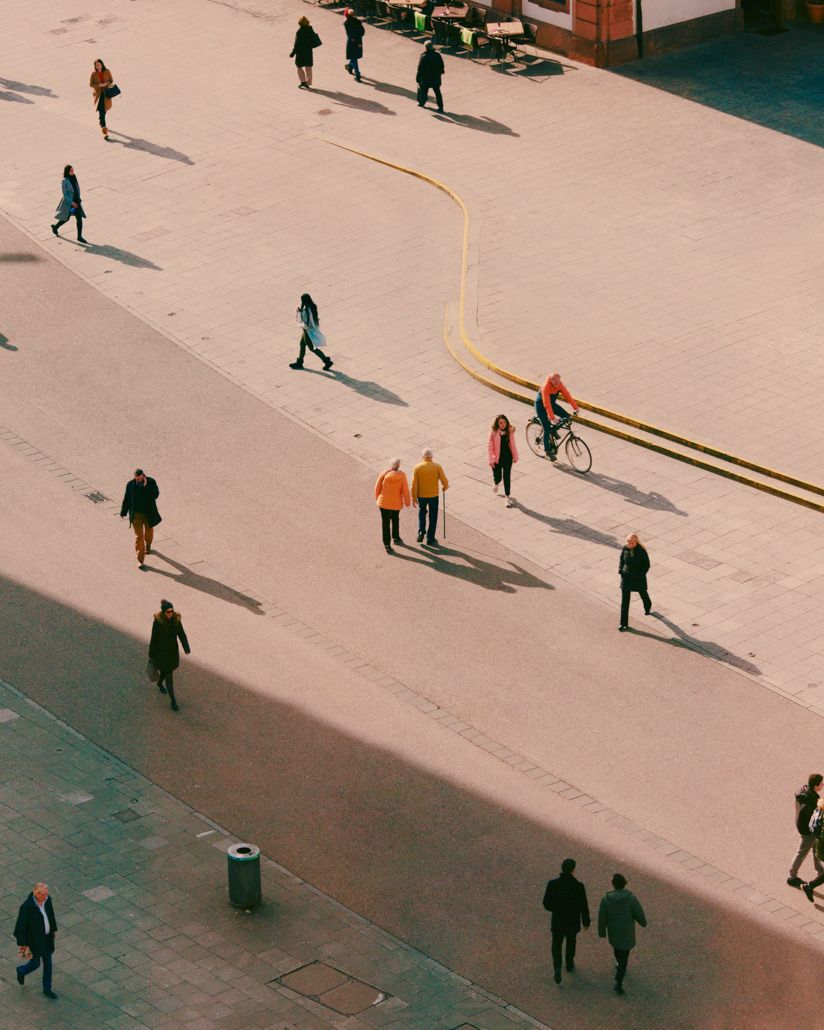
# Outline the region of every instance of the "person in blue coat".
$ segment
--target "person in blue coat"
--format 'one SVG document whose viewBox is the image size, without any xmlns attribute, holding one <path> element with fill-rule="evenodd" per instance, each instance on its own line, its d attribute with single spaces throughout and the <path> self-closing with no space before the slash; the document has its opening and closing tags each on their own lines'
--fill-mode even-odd
<svg viewBox="0 0 824 1030">
<path fill-rule="evenodd" d="M 45 996 L 54 1000 L 59 996 L 52 990 L 52 957 L 55 949 L 54 938 L 57 931 L 57 925 L 47 883 L 37 883 L 32 891 L 20 907 L 14 931 L 20 955 L 27 961 L 16 967 L 17 982 L 23 987 L 27 975 L 35 971 L 43 962 L 42 987 Z"/>
<path fill-rule="evenodd" d="M 69 221 L 71 217 L 75 217 L 77 224 L 77 240 L 82 243 L 87 243 L 82 234 L 83 220 L 86 216 L 82 206 L 79 184 L 72 165 L 65 165 L 61 187 L 62 191 L 62 198 L 55 212 L 55 223 L 51 227 L 53 234 L 58 237 L 60 226 Z"/>
</svg>

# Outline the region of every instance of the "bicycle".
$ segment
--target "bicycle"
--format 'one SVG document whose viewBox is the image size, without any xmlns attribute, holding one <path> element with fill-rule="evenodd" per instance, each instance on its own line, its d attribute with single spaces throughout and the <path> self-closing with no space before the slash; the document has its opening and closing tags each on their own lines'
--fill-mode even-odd
<svg viewBox="0 0 824 1030">
<path fill-rule="evenodd" d="M 556 451 L 560 450 L 563 444 L 567 460 L 571 467 L 580 474 L 586 474 L 591 469 L 592 463 L 591 451 L 583 439 L 577 435 L 572 427 L 572 418 L 568 417 L 561 420 L 555 431 L 555 443 Z M 528 445 L 534 454 L 540 457 L 546 457 L 543 438 L 543 427 L 538 417 L 534 415 L 526 425 L 526 436 Z M 566 430 L 566 435 L 562 436 L 563 430 Z"/>
</svg>

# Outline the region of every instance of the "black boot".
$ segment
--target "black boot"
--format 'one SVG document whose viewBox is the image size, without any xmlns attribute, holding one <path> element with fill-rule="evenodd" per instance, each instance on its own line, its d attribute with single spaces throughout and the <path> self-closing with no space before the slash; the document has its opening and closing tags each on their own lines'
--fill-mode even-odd
<svg viewBox="0 0 824 1030">
<path fill-rule="evenodd" d="M 176 712 L 179 708 L 177 704 L 174 692 L 174 688 L 170 685 L 167 691 L 170 698 L 171 709 Z"/>
</svg>

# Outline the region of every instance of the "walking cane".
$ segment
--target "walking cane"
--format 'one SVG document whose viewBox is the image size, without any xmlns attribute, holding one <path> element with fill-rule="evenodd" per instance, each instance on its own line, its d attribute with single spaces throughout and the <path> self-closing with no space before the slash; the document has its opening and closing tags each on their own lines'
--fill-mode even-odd
<svg viewBox="0 0 824 1030">
<path fill-rule="evenodd" d="M 446 539 L 446 504 L 445 499 L 446 495 L 444 490 L 442 495 L 443 503 L 443 538 Z"/>
</svg>

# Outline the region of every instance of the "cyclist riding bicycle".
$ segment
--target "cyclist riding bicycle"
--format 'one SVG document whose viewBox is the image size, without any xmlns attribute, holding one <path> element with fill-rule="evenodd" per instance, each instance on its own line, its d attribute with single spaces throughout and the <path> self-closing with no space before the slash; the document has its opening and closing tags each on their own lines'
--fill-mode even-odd
<svg viewBox="0 0 824 1030">
<path fill-rule="evenodd" d="M 548 376 L 542 388 L 538 391 L 535 401 L 535 409 L 543 428 L 543 441 L 547 457 L 552 461 L 556 461 L 557 449 L 555 442 L 555 431 L 561 420 L 569 418 L 570 414 L 558 401 L 559 394 L 572 406 L 575 413 L 579 412 L 579 407 L 565 386 L 558 371 Z M 549 417 L 550 410 L 554 417 Z"/>
</svg>

